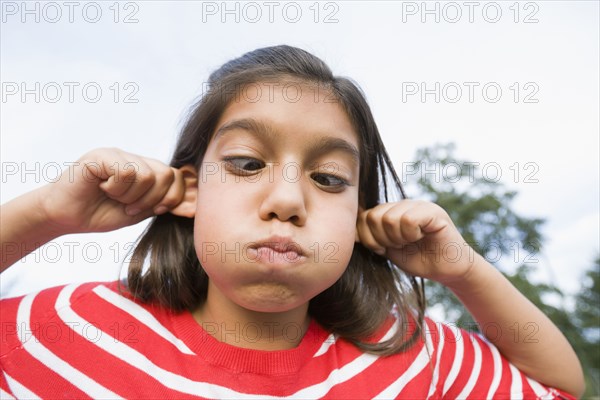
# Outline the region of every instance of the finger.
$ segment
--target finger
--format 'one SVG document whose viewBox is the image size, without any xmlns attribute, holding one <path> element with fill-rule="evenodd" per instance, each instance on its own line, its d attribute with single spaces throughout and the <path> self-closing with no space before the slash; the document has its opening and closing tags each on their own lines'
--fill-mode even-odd
<svg viewBox="0 0 600 400">
<path fill-rule="evenodd" d="M 407 210 L 401 217 L 399 226 L 400 228 L 400 235 L 404 243 L 412 243 L 418 241 L 424 237 L 424 233 L 422 232 L 420 224 L 423 222 L 423 218 L 429 218 L 429 216 L 419 213 L 418 207 Z"/>
<path fill-rule="evenodd" d="M 128 161 L 122 168 L 123 173 L 119 176 L 115 176 L 115 181 L 118 179 L 123 186 L 129 185 L 129 187 L 125 192 L 114 198 L 119 201 L 125 204 L 132 204 L 147 194 L 155 185 L 157 180 L 157 175 L 161 171 L 157 171 L 156 167 L 149 165 L 153 163 L 151 160 L 138 157 L 128 157 Z M 169 168 L 165 166 L 165 169 Z"/>
<path fill-rule="evenodd" d="M 184 197 L 185 193 L 185 183 L 182 172 L 175 168 L 171 168 L 173 175 L 173 180 L 171 184 L 170 184 L 166 193 L 153 208 L 155 214 L 158 215 L 162 214 L 176 207 L 180 204 Z"/>
<path fill-rule="evenodd" d="M 360 243 L 364 245 L 364 246 L 378 254 L 382 255 L 385 254 L 385 247 L 380 244 L 375 238 L 372 233 L 371 229 L 367 221 L 368 215 L 373 210 L 366 210 L 358 214 L 357 223 L 357 234 L 359 238 Z"/>
<path fill-rule="evenodd" d="M 138 197 L 142 195 L 150 186 L 153 180 L 148 177 L 153 174 L 150 168 L 142 158 L 134 155 L 122 152 L 115 152 L 106 157 L 101 160 L 101 167 L 102 171 L 101 178 L 106 180 L 99 185 L 106 195 L 111 198 L 125 204 L 130 204 Z"/>
<path fill-rule="evenodd" d="M 107 180 L 101 182 L 99 186 L 109 198 L 117 200 L 121 198 L 130 189 L 134 182 L 129 171 L 119 171 L 113 175 L 109 176 Z"/>
<path fill-rule="evenodd" d="M 388 247 L 392 247 L 396 245 L 387 234 L 383 224 L 383 220 L 386 213 L 391 209 L 398 205 L 394 203 L 386 203 L 378 206 L 368 211 L 366 217 L 366 221 L 372 235 L 379 245 L 386 248 Z"/>
<path fill-rule="evenodd" d="M 183 217 L 192 218 L 194 217 L 196 212 L 198 187 L 197 173 L 195 167 L 191 165 L 185 165 L 178 170 L 181 174 L 183 194 L 177 205 L 169 210 L 169 212 L 175 215 Z"/>
<path fill-rule="evenodd" d="M 381 225 L 385 235 L 391 243 L 391 247 L 400 248 L 411 241 L 403 236 L 401 228 L 403 216 L 410 210 L 411 205 L 408 203 L 398 203 L 386 211 L 381 218 Z"/>
<path fill-rule="evenodd" d="M 175 169 L 168 166 L 157 160 L 145 159 L 151 170 L 153 179 L 153 183 L 144 193 L 140 188 L 141 195 L 127 206 L 127 211 L 130 212 L 141 210 L 152 209 L 154 214 L 157 209 L 162 213 L 166 212 L 171 207 L 175 206 L 181 199 L 183 195 L 183 180 L 180 173 Z M 161 209 L 166 206 L 166 209 Z"/>
<path fill-rule="evenodd" d="M 157 205 L 154 209 L 155 214 L 161 214 L 170 210 L 178 206 L 184 198 L 186 191 L 185 182 L 183 174 L 180 170 L 173 168 L 173 173 L 174 179 L 167 192 L 160 201 L 158 207 Z"/>
<path fill-rule="evenodd" d="M 427 234 L 436 232 L 447 226 L 447 221 L 440 216 L 437 209 L 434 205 L 425 203 L 419 203 L 405 212 L 401 217 L 400 226 L 402 238 L 407 242 L 415 242 L 421 239 Z"/>
</svg>

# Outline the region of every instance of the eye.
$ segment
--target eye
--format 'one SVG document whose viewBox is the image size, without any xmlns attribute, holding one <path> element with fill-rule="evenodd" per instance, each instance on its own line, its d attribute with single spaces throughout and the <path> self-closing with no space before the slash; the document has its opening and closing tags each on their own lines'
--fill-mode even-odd
<svg viewBox="0 0 600 400">
<path fill-rule="evenodd" d="M 317 173 L 312 175 L 312 179 L 320 185 L 326 187 L 330 189 L 342 190 L 345 186 L 348 186 L 348 182 L 345 180 L 334 175 L 321 173 Z"/>
<path fill-rule="evenodd" d="M 265 167 L 265 163 L 259 160 L 249 157 L 228 157 L 224 159 L 227 169 L 233 170 L 237 172 L 246 173 L 250 172 L 257 171 Z"/>
</svg>

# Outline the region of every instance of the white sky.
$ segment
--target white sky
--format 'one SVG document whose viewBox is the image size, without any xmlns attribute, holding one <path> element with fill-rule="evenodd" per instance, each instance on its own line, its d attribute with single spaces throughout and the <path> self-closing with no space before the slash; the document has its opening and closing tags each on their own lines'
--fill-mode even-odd
<svg viewBox="0 0 600 400">
<path fill-rule="evenodd" d="M 599 5 L 598 1 L 474 2 L 471 10 L 467 2 L 428 2 L 425 14 L 421 2 L 274 2 L 227 2 L 228 14 L 220 2 L 179 1 L 79 2 L 71 9 L 63 3 L 1 1 L 0 76 L 2 82 L 1 121 L 1 199 L 3 203 L 57 176 L 57 168 L 95 147 L 112 146 L 167 162 L 186 109 L 200 92 L 210 72 L 228 60 L 258 47 L 286 43 L 307 49 L 325 60 L 336 74 L 350 76 L 359 83 L 367 95 L 390 155 L 401 173 L 403 162 L 413 161 L 416 148 L 455 141 L 459 157 L 485 165 L 499 166 L 504 184 L 520 191 L 514 206 L 525 216 L 546 218 L 546 247 L 542 254 L 533 254 L 540 279 L 550 279 L 571 294 L 580 287 L 581 271 L 590 266 L 599 249 Z M 57 240 L 14 265 L 0 277 L 0 297 L 9 297 L 69 282 L 116 279 L 124 253 L 144 227 L 144 223 L 115 232 L 69 236 Z M 433 90 L 438 81 L 440 86 L 438 103 L 431 93 L 421 100 L 421 83 Z M 96 103 L 92 102 L 95 86 L 103 90 Z M 137 103 L 123 102 L 128 93 Z M 463 94 L 455 103 L 457 86 Z M 503 91 L 495 103 L 496 87 Z M 74 88 L 72 102 L 69 96 L 69 84 Z M 521 174 L 515 180 L 515 162 Z M 473 87 L 473 98 L 469 100 L 469 86 Z M 117 87 L 121 98 L 114 102 Z M 22 98 L 22 88 L 31 91 Z M 416 95 L 407 90 L 418 88 Z"/>
</svg>

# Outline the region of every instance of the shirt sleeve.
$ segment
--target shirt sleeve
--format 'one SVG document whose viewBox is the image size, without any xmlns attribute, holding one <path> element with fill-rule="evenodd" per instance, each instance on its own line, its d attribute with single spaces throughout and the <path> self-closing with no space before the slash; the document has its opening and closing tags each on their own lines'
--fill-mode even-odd
<svg viewBox="0 0 600 400">
<path fill-rule="evenodd" d="M 434 376 L 436 395 L 432 398 L 489 399 L 576 399 L 572 396 L 559 390 L 547 387 L 528 377 L 507 361 L 500 353 L 498 349 L 480 334 L 469 332 L 452 325 L 435 323 L 427 319 L 427 334 L 430 338 L 433 349 L 432 358 L 434 362 Z"/>
</svg>

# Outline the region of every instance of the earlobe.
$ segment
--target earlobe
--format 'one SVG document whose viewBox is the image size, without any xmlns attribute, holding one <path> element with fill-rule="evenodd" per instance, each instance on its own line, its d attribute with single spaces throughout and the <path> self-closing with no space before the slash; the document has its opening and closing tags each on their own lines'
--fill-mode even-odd
<svg viewBox="0 0 600 400">
<path fill-rule="evenodd" d="M 184 193 L 183 200 L 174 208 L 170 210 L 171 214 L 183 217 L 191 218 L 195 217 L 198 187 L 197 172 L 193 165 L 185 165 L 178 169 L 182 173 L 184 188 Z"/>
</svg>

